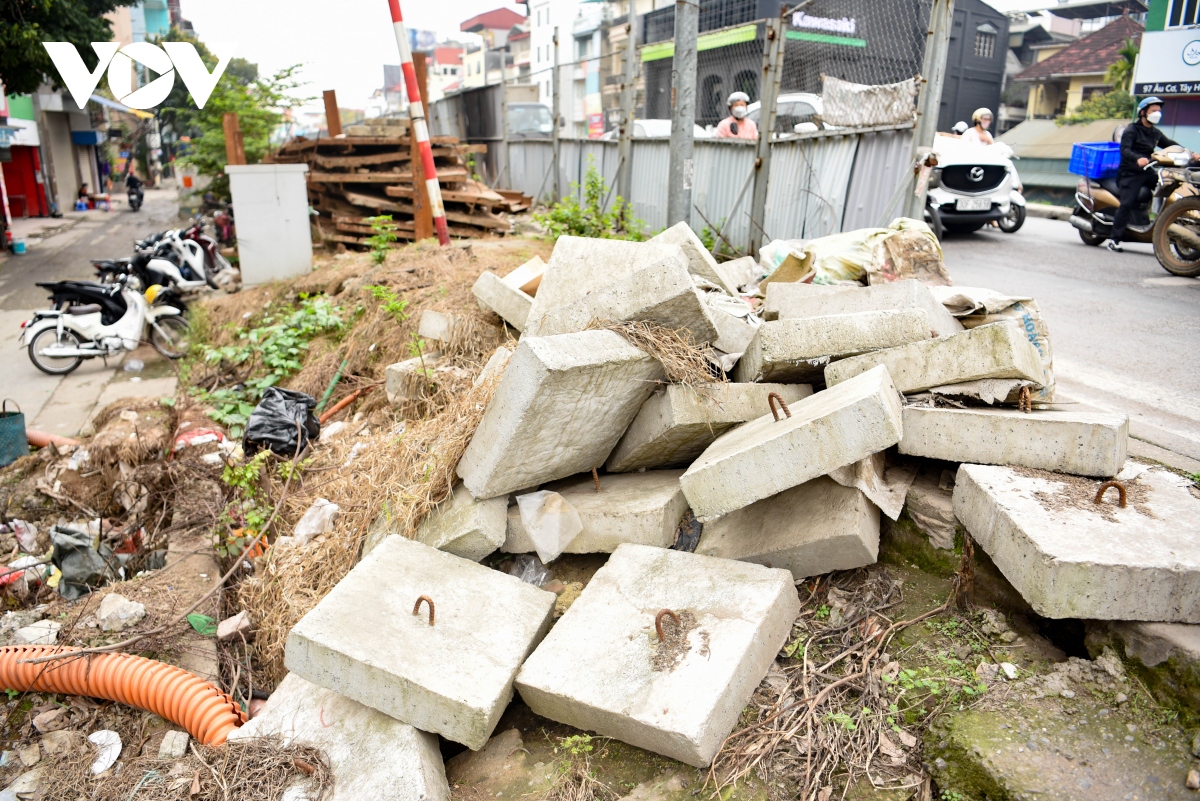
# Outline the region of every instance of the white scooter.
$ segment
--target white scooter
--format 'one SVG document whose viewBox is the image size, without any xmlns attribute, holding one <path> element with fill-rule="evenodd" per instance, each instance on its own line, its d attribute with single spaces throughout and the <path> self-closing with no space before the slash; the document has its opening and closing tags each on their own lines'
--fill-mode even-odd
<svg viewBox="0 0 1200 801">
<path fill-rule="evenodd" d="M 113 285 L 74 281 L 37 284 L 51 291 L 55 308 L 37 312 L 32 320 L 23 322 L 21 345 L 27 347 L 30 359 L 37 368 L 51 375 L 65 375 L 76 369 L 84 359 L 113 356 L 134 349 L 147 337 L 154 348 L 166 358 L 179 359 L 188 351 L 188 324 L 176 307 L 152 304 L 158 287 L 151 287 L 144 296 L 135 277 L 120 276 Z"/>
</svg>

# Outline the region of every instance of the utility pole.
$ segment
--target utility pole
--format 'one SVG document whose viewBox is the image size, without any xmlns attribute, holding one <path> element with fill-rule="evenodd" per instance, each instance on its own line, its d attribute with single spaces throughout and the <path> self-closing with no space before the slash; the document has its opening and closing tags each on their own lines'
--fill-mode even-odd
<svg viewBox="0 0 1200 801">
<path fill-rule="evenodd" d="M 695 92 L 697 72 L 697 44 L 699 21 L 699 7 L 696 0 L 675 0 L 674 43 L 672 93 L 672 122 L 670 142 L 667 226 L 691 221 L 694 160 Z"/>
<path fill-rule="evenodd" d="M 554 203 L 562 200 L 561 184 L 560 139 L 561 111 L 561 98 L 559 39 L 559 29 L 555 25 L 552 42 L 553 56 L 552 81 L 553 88 L 552 103 L 553 128 L 552 132 L 554 184 Z"/>
<path fill-rule="evenodd" d="M 636 110 L 637 36 L 637 18 L 635 3 L 631 0 L 626 30 L 627 34 L 623 82 L 621 96 L 621 114 L 619 132 L 619 152 L 618 193 L 628 204 L 632 196 L 632 152 Z"/>
<path fill-rule="evenodd" d="M 777 105 L 782 77 L 782 68 L 785 40 L 785 24 L 782 16 L 766 19 L 765 28 L 766 46 L 764 50 L 762 69 L 760 119 L 754 166 L 754 180 L 751 201 L 748 250 L 756 259 L 764 234 L 765 207 L 767 202 L 771 156 L 771 140 L 777 114 Z"/>
<path fill-rule="evenodd" d="M 946 69 L 950 36 L 953 22 L 953 12 L 954 0 L 933 0 L 923 62 L 922 77 L 917 104 L 917 115 L 913 133 L 912 154 L 913 175 L 907 182 L 902 214 L 912 219 L 923 220 L 926 201 L 926 180 L 919 180 L 921 169 L 928 169 L 925 164 L 934 142 Z"/>
</svg>

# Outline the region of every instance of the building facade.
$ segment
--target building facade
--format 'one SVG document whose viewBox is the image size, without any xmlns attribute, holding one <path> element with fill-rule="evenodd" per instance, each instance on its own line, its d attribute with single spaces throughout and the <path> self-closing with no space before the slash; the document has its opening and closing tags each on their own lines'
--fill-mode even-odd
<svg viewBox="0 0 1200 801">
<path fill-rule="evenodd" d="M 1159 126 L 1169 136 L 1193 151 L 1200 151 L 1200 38 L 1200 6 L 1193 0 L 1150 0 L 1145 31 L 1134 74 L 1133 88 L 1136 95 L 1159 95 L 1167 101 L 1163 108 L 1163 119 Z"/>
</svg>

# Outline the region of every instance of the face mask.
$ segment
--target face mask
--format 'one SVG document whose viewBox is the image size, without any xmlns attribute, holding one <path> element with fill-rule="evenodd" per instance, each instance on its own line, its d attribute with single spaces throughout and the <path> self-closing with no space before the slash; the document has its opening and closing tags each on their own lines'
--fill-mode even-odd
<svg viewBox="0 0 1200 801">
<path fill-rule="evenodd" d="M 1147 115 L 1147 119 L 1153 126 L 1159 123 L 1162 117 L 1162 113 L 1159 111 L 1153 111 Z"/>
<path fill-rule="evenodd" d="M 732 109 L 731 113 L 733 117 L 740 120 L 745 118 L 747 114 L 747 109 L 743 106 L 737 106 Z"/>
</svg>

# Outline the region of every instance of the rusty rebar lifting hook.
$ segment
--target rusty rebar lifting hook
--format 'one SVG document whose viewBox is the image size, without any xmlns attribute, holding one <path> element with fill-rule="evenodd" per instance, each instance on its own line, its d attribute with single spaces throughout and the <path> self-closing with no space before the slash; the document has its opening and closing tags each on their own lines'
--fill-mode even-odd
<svg viewBox="0 0 1200 801">
<path fill-rule="evenodd" d="M 774 392 L 768 393 L 768 403 L 773 417 L 776 422 L 780 420 L 776 406 L 776 401 L 782 409 L 786 417 L 789 418 L 792 416 L 790 410 L 781 395 Z"/>
<path fill-rule="evenodd" d="M 1027 413 L 1032 413 L 1032 400 L 1031 391 L 1028 386 L 1023 386 L 1020 390 L 1018 398 L 1018 410 Z"/>
<path fill-rule="evenodd" d="M 591 471 L 592 476 L 595 486 L 595 490 L 597 493 L 601 492 L 601 486 L 597 468 L 593 467 Z"/>
<path fill-rule="evenodd" d="M 683 628 L 679 617 L 676 613 L 669 609 L 662 609 L 657 614 L 655 618 L 655 626 L 656 632 L 660 641 L 665 641 L 665 635 L 662 627 L 662 623 L 664 616 L 669 616 L 674 622 L 678 630 Z"/>
<path fill-rule="evenodd" d="M 433 600 L 429 596 L 423 595 L 419 597 L 414 605 L 412 614 L 415 616 L 419 613 L 421 603 L 424 602 L 428 605 L 429 613 L 429 625 L 433 626 L 435 622 L 435 609 Z"/>
<path fill-rule="evenodd" d="M 1105 493 L 1110 488 L 1116 488 L 1118 492 L 1118 506 L 1125 509 L 1127 505 L 1127 499 L 1126 488 L 1121 482 L 1114 480 L 1110 480 L 1101 484 L 1098 489 L 1094 499 L 1094 504 L 1100 504 Z"/>
</svg>

